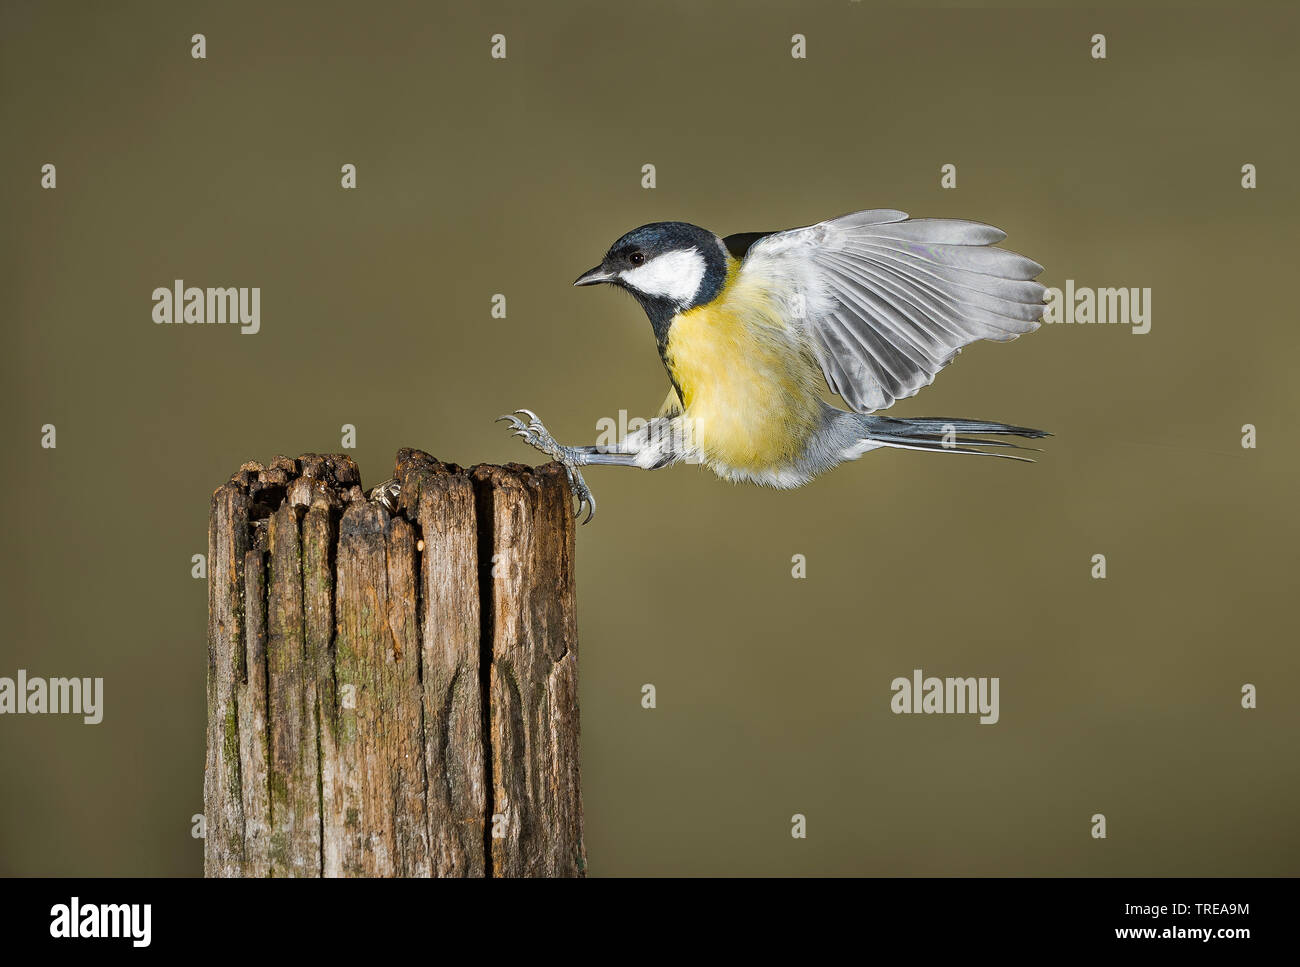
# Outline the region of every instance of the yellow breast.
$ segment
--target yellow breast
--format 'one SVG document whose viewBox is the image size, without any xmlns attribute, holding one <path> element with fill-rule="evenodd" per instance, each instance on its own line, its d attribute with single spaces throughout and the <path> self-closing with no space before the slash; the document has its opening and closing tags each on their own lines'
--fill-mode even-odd
<svg viewBox="0 0 1300 967">
<path fill-rule="evenodd" d="M 801 453 L 819 418 L 818 371 L 814 362 L 798 348 L 799 342 L 761 282 L 745 279 L 732 259 L 726 285 L 714 302 L 678 314 L 670 327 L 664 356 L 670 372 L 682 392 L 684 416 L 689 420 L 694 442 L 707 461 L 741 476 L 788 464 Z"/>
</svg>

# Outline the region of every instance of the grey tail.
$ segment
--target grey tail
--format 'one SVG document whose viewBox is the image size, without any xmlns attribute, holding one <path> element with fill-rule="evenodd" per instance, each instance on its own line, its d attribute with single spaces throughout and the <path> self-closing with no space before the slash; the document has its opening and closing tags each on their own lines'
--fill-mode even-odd
<svg viewBox="0 0 1300 967">
<path fill-rule="evenodd" d="M 1039 452 L 1039 448 L 1027 447 L 1006 441 L 981 439 L 977 437 L 958 434 L 989 434 L 1036 439 L 1053 435 L 1046 431 L 994 422 L 950 418 L 930 417 L 899 419 L 877 416 L 866 416 L 867 439 L 895 448 L 986 455 L 1031 462 L 1036 462 L 1029 458 L 1002 452 L 994 452 L 978 448 L 991 447 Z"/>
</svg>

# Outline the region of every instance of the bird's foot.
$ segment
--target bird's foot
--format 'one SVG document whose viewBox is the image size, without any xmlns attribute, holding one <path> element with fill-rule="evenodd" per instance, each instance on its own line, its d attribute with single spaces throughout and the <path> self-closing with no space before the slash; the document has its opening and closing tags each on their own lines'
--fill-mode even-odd
<svg viewBox="0 0 1300 967">
<path fill-rule="evenodd" d="M 397 504 L 401 491 L 400 483 L 394 478 L 390 478 L 371 490 L 369 494 L 369 500 L 379 503 L 387 509 L 390 514 L 396 513 Z"/>
<path fill-rule="evenodd" d="M 546 428 L 536 414 L 526 409 L 518 409 L 514 414 L 500 417 L 496 422 L 510 422 L 514 435 L 521 437 L 528 444 L 564 466 L 572 492 L 577 499 L 576 517 L 580 517 L 586 509 L 585 525 L 593 519 L 596 508 L 596 501 L 577 468 L 580 456 L 577 449 L 560 445 Z"/>
</svg>

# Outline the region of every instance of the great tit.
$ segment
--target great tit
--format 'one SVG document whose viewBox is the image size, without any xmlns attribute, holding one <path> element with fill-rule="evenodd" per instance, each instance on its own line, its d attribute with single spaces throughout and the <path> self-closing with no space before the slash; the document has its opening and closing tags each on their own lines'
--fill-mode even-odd
<svg viewBox="0 0 1300 967">
<path fill-rule="evenodd" d="M 966 345 L 977 340 L 1009 341 L 1040 326 L 1046 289 L 1034 280 L 1043 266 L 996 246 L 1006 234 L 988 225 L 957 219 L 912 218 L 898 210 L 869 210 L 786 231 L 720 236 L 684 221 L 651 223 L 627 232 L 612 245 L 599 265 L 578 277 L 574 286 L 609 284 L 628 291 L 645 310 L 672 387 L 660 415 L 611 446 L 562 446 L 530 409 L 503 417 L 526 442 L 565 466 L 585 524 L 594 516 L 595 500 L 577 468 L 593 464 L 658 469 L 686 459 L 704 464 L 725 479 L 782 488 L 800 487 L 818 474 L 879 447 L 1017 457 L 976 447 L 1033 448 L 965 436 L 974 433 L 1041 439 L 1047 431 L 994 422 L 936 417 L 895 419 L 874 414 L 926 386 Z M 822 400 L 821 379 L 852 409 L 842 410 Z"/>
<path fill-rule="evenodd" d="M 1042 430 L 987 421 L 935 417 L 896 419 L 874 414 L 926 386 L 968 344 L 977 340 L 1008 341 L 1039 327 L 1046 289 L 1033 280 L 1043 268 L 1028 258 L 994 247 L 1006 234 L 988 225 L 957 219 L 913 219 L 898 210 L 869 210 L 786 231 L 736 234 L 724 238 L 684 221 L 651 223 L 628 232 L 612 245 L 599 265 L 579 276 L 574 286 L 610 284 L 630 292 L 648 316 L 672 388 L 659 415 L 612 446 L 562 446 L 530 409 L 501 417 L 529 444 L 564 465 L 585 524 L 594 517 L 596 503 L 578 468 L 601 464 L 656 469 L 681 461 L 701 462 L 725 479 L 783 488 L 801 487 L 817 474 L 880 447 L 1024 458 L 977 448 L 1033 449 L 964 435 L 985 434 L 1038 438 L 1051 435 Z M 392 509 L 399 490 L 390 480 L 371 493 Z M 822 380 L 851 410 L 831 406 L 822 399 Z"/>
</svg>

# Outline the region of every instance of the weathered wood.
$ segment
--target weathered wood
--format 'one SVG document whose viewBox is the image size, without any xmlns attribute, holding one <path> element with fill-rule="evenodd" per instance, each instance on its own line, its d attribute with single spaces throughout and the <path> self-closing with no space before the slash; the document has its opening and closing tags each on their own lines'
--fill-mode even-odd
<svg viewBox="0 0 1300 967">
<path fill-rule="evenodd" d="M 304 630 L 304 671 L 316 684 L 316 719 L 318 726 L 321 790 L 334 790 L 338 778 L 333 771 L 336 765 L 337 733 L 336 696 L 333 639 L 334 629 L 334 579 L 333 560 L 337 529 L 335 522 L 341 503 L 331 492 L 312 492 L 310 487 L 300 487 L 290 493 L 290 499 L 298 509 L 306 506 L 301 531 Z M 326 834 L 329 798 L 321 796 L 322 835 L 320 872 L 324 875 L 337 875 L 337 866 L 331 866 L 331 854 L 326 848 L 331 842 Z"/>
<path fill-rule="evenodd" d="M 430 845 L 435 876 L 484 876 L 488 778 L 485 770 L 484 709 L 480 668 L 481 637 L 477 524 L 473 486 L 467 475 L 447 471 L 442 465 L 424 465 L 414 456 L 399 454 L 398 467 L 405 467 L 400 508 L 409 514 L 413 507 L 424 546 L 421 554 L 423 711 Z"/>
<path fill-rule="evenodd" d="M 249 541 L 249 497 L 246 488 L 234 480 L 214 492 L 210 506 L 209 543 L 209 606 L 207 694 L 208 720 L 204 794 L 205 808 L 205 871 L 212 876 L 238 875 L 244 868 L 244 823 L 240 762 L 240 736 L 236 690 L 244 659 L 243 568 Z"/>
<path fill-rule="evenodd" d="M 491 562 L 491 623 L 490 717 L 494 815 L 506 834 L 492 839 L 492 868 L 504 876 L 571 876 L 585 873 L 580 798 L 578 794 L 576 636 L 573 585 L 574 526 L 567 483 L 557 464 L 535 473 L 516 467 L 478 467 L 473 474 L 479 496 L 480 515 L 491 527 L 480 529 L 481 554 Z"/>
<path fill-rule="evenodd" d="M 561 468 L 479 467 L 467 471 L 413 450 L 401 450 L 396 475 L 402 486 L 396 514 L 365 498 L 355 466 L 347 456 L 277 457 L 268 468 L 248 463 L 213 496 L 210 524 L 209 660 L 205 870 L 208 876 L 553 876 L 585 873 L 578 766 L 574 533 L 567 482 Z"/>
<path fill-rule="evenodd" d="M 244 869 L 250 876 L 269 876 L 271 872 L 271 813 L 267 726 L 267 640 L 265 531 L 255 547 L 244 555 L 244 594 L 246 647 L 242 663 L 242 676 L 236 687 L 242 791 L 244 852 Z"/>
<path fill-rule="evenodd" d="M 425 769 L 419 674 L 419 643 L 415 617 L 415 539 L 410 525 L 400 517 L 389 519 L 386 511 L 376 503 L 355 502 L 344 513 L 340 529 L 338 561 L 338 633 L 336 639 L 335 678 L 343 700 L 339 707 L 335 774 L 340 778 L 339 807 L 328 819 L 327 836 L 342 843 L 329 874 L 380 876 L 428 876 L 428 829 L 425 814 Z"/>
<path fill-rule="evenodd" d="M 285 500 L 269 522 L 270 575 L 267 590 L 267 689 L 271 823 L 271 875 L 310 876 L 320 874 L 320 831 L 315 681 L 306 664 L 300 533 L 295 509 Z"/>
</svg>

